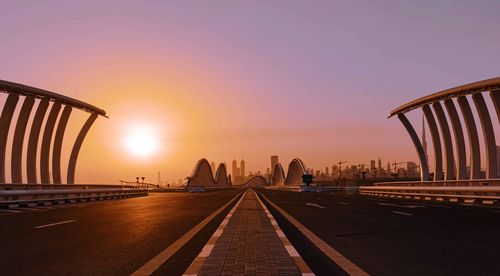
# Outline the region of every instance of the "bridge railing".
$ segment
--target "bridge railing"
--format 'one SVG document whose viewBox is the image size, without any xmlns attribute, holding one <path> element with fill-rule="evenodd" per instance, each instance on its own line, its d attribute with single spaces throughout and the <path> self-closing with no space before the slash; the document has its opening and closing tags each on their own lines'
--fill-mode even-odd
<svg viewBox="0 0 500 276">
<path fill-rule="evenodd" d="M 489 186 L 485 185 L 483 186 L 363 186 L 359 187 L 359 193 L 363 195 L 374 196 L 394 197 L 399 198 L 423 200 L 430 200 L 456 202 L 474 203 L 479 202 L 485 204 L 495 204 L 500 202 L 500 186 L 496 185 Z"/>
<path fill-rule="evenodd" d="M 28 204 L 32 203 L 39 204 L 46 202 L 57 203 L 61 203 L 86 200 L 96 200 L 123 197 L 127 197 L 147 195 L 147 191 L 130 185 L 118 185 L 98 184 L 94 185 L 70 184 L 72 185 L 64 184 L 0 184 L 0 206 L 16 204 Z"/>
<path fill-rule="evenodd" d="M 381 182 L 373 184 L 376 186 L 412 186 L 423 187 L 421 186 L 428 187 L 451 187 L 474 186 L 500 186 L 500 179 L 476 179 L 472 180 L 453 180 L 431 181 L 411 181 L 389 182 Z"/>
</svg>

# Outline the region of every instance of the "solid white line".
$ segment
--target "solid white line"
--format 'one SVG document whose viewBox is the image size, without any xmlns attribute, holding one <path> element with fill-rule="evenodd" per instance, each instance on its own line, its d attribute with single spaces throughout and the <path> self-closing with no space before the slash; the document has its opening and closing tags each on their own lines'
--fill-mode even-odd
<svg viewBox="0 0 500 276">
<path fill-rule="evenodd" d="M 404 215 L 409 216 L 413 216 L 413 214 L 406 213 L 397 211 L 391 211 L 392 213 Z"/>
<path fill-rule="evenodd" d="M 412 209 L 417 208 L 426 208 L 425 206 L 417 205 L 402 205 L 387 203 L 378 203 L 378 205 L 387 206 L 399 207 L 404 208 L 408 208 Z"/>
<path fill-rule="evenodd" d="M 25 207 L 14 207 L 16 208 L 11 208 L 16 210 L 31 211 L 36 211 L 40 209 Z"/>
<path fill-rule="evenodd" d="M 69 221 L 65 221 L 53 223 L 39 226 L 36 226 L 33 228 L 37 229 L 49 227 L 57 225 L 65 224 L 77 221 L 75 220 L 67 220 Z"/>
<path fill-rule="evenodd" d="M 215 245 L 216 244 L 208 244 L 204 246 L 201 252 L 198 256 L 199 257 L 208 257 L 210 254 Z"/>
<path fill-rule="evenodd" d="M 286 245 L 285 248 L 288 253 L 291 257 L 300 257 L 299 253 L 296 250 L 292 245 Z"/>
<path fill-rule="evenodd" d="M 349 203 L 343 202 L 339 202 L 339 204 L 347 205 L 351 205 Z"/>
</svg>

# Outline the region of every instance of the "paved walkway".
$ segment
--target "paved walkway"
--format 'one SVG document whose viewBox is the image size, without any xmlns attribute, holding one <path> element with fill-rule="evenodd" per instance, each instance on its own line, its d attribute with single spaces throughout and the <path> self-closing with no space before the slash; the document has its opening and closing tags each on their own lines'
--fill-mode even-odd
<svg viewBox="0 0 500 276">
<path fill-rule="evenodd" d="M 213 244 L 208 243 L 198 257 L 187 271 L 185 275 L 302 275 L 295 264 L 296 260 L 290 256 L 295 254 L 303 262 L 281 231 L 274 220 L 270 221 L 270 213 L 261 206 L 256 194 L 253 190 L 248 190 L 228 216 L 230 221 L 225 220 L 216 232 L 213 238 L 219 236 Z M 288 244 L 286 249 L 284 243 Z"/>
</svg>

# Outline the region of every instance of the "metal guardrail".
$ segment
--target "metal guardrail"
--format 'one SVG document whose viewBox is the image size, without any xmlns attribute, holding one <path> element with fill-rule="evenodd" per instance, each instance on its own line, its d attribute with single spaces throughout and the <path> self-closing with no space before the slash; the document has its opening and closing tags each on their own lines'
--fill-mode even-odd
<svg viewBox="0 0 500 276">
<path fill-rule="evenodd" d="M 436 187 L 445 187 L 468 186 L 500 186 L 500 179 L 475 179 L 473 180 L 454 180 L 432 181 L 410 181 L 388 182 L 382 182 L 376 183 L 373 185 L 378 186 L 413 186 Z"/>
<path fill-rule="evenodd" d="M 19 204 L 39 203 L 48 202 L 61 203 L 66 202 L 88 200 L 86 201 L 94 200 L 124 197 L 140 196 L 147 195 L 147 191 L 132 186 L 120 185 L 83 185 L 51 184 L 2 184 L 0 187 L 0 206 Z"/>
<path fill-rule="evenodd" d="M 411 199 L 417 199 L 443 201 L 446 199 L 450 202 L 457 202 L 462 201 L 466 203 L 473 203 L 478 201 L 484 204 L 495 204 L 500 202 L 500 186 L 361 186 L 359 189 L 359 193 L 363 195 L 393 197 Z"/>
</svg>

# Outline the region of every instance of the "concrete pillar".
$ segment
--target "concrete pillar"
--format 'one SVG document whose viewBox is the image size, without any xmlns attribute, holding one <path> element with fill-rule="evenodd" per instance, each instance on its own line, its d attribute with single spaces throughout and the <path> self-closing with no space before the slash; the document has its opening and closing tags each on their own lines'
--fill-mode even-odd
<svg viewBox="0 0 500 276">
<path fill-rule="evenodd" d="M 465 143 L 463 131 L 461 123 L 454 103 L 452 99 L 445 99 L 444 102 L 446 108 L 451 122 L 454 133 L 456 151 L 457 155 L 457 161 L 456 159 L 457 164 L 456 169 L 456 179 L 462 180 L 466 179 L 467 169 L 467 161 Z"/>
<path fill-rule="evenodd" d="M 14 134 L 11 156 L 11 171 L 12 183 L 23 183 L 22 176 L 22 154 L 25 134 L 29 117 L 35 101 L 34 97 L 25 97 L 24 101 L 19 114 Z"/>
<path fill-rule="evenodd" d="M 482 93 L 476 93 L 471 95 L 472 97 L 479 115 L 480 120 L 483 132 L 484 140 L 486 151 L 486 177 L 490 179 L 497 177 L 497 173 L 496 146 L 495 136 L 491 120 L 486 104 L 482 95 Z"/>
<path fill-rule="evenodd" d="M 52 136 L 55 124 L 59 113 L 61 108 L 61 103 L 54 102 L 49 113 L 45 126 L 42 140 L 41 149 L 40 162 L 41 184 L 50 184 L 49 158 L 51 145 Z"/>
<path fill-rule="evenodd" d="M 67 179 L 67 183 L 70 184 L 74 184 L 75 180 L 75 174 L 76 164 L 79 152 L 85 137 L 93 123 L 94 123 L 98 116 L 98 114 L 97 113 L 93 113 L 89 117 L 80 131 L 77 137 L 73 147 L 71 153 L 68 166 Z"/>
<path fill-rule="evenodd" d="M 443 180 L 442 153 L 440 137 L 436 122 L 435 121 L 434 116 L 429 106 L 430 105 L 424 105 L 422 108 L 425 117 L 429 127 L 433 144 L 435 160 L 435 164 L 434 181 L 438 181 Z"/>
<path fill-rule="evenodd" d="M 471 166 L 471 179 L 481 179 L 481 172 L 480 149 L 478 135 L 476 126 L 473 114 L 468 101 L 465 96 L 459 96 L 457 99 L 464 119 L 469 141 L 469 151 L 471 158 L 470 162 Z"/>
<path fill-rule="evenodd" d="M 421 181 L 429 181 L 429 177 L 428 162 L 423 147 L 419 138 L 416 132 L 411 124 L 404 114 L 405 113 L 399 113 L 398 115 L 398 119 L 400 120 L 410 136 L 419 157 L 420 161 L 420 167 Z"/>
<path fill-rule="evenodd" d="M 49 101 L 44 99 L 39 102 L 32 124 L 29 136 L 28 144 L 27 157 L 27 183 L 33 184 L 38 183 L 37 178 L 37 168 L 36 164 L 37 150 L 40 133 L 41 128 L 45 114 L 48 108 Z"/>
<path fill-rule="evenodd" d="M 9 94 L 6 101 L 1 114 L 0 119 L 0 183 L 6 183 L 5 176 L 5 160 L 7 140 L 8 135 L 14 111 L 16 106 L 19 99 L 19 96 L 15 94 Z"/>
<path fill-rule="evenodd" d="M 434 102 L 432 105 L 437 118 L 439 126 L 441 131 L 441 135 L 443 136 L 444 148 L 444 154 L 446 158 L 446 162 L 445 173 L 445 180 L 451 180 L 456 179 L 455 170 L 455 162 L 454 158 L 453 145 L 449 125 L 447 120 L 443 109 L 440 102 Z"/>
<path fill-rule="evenodd" d="M 61 154 L 64 134 L 68 120 L 72 110 L 72 107 L 68 105 L 65 105 L 58 124 L 54 140 L 54 145 L 52 159 L 53 184 L 62 184 L 61 169 Z"/>
</svg>

